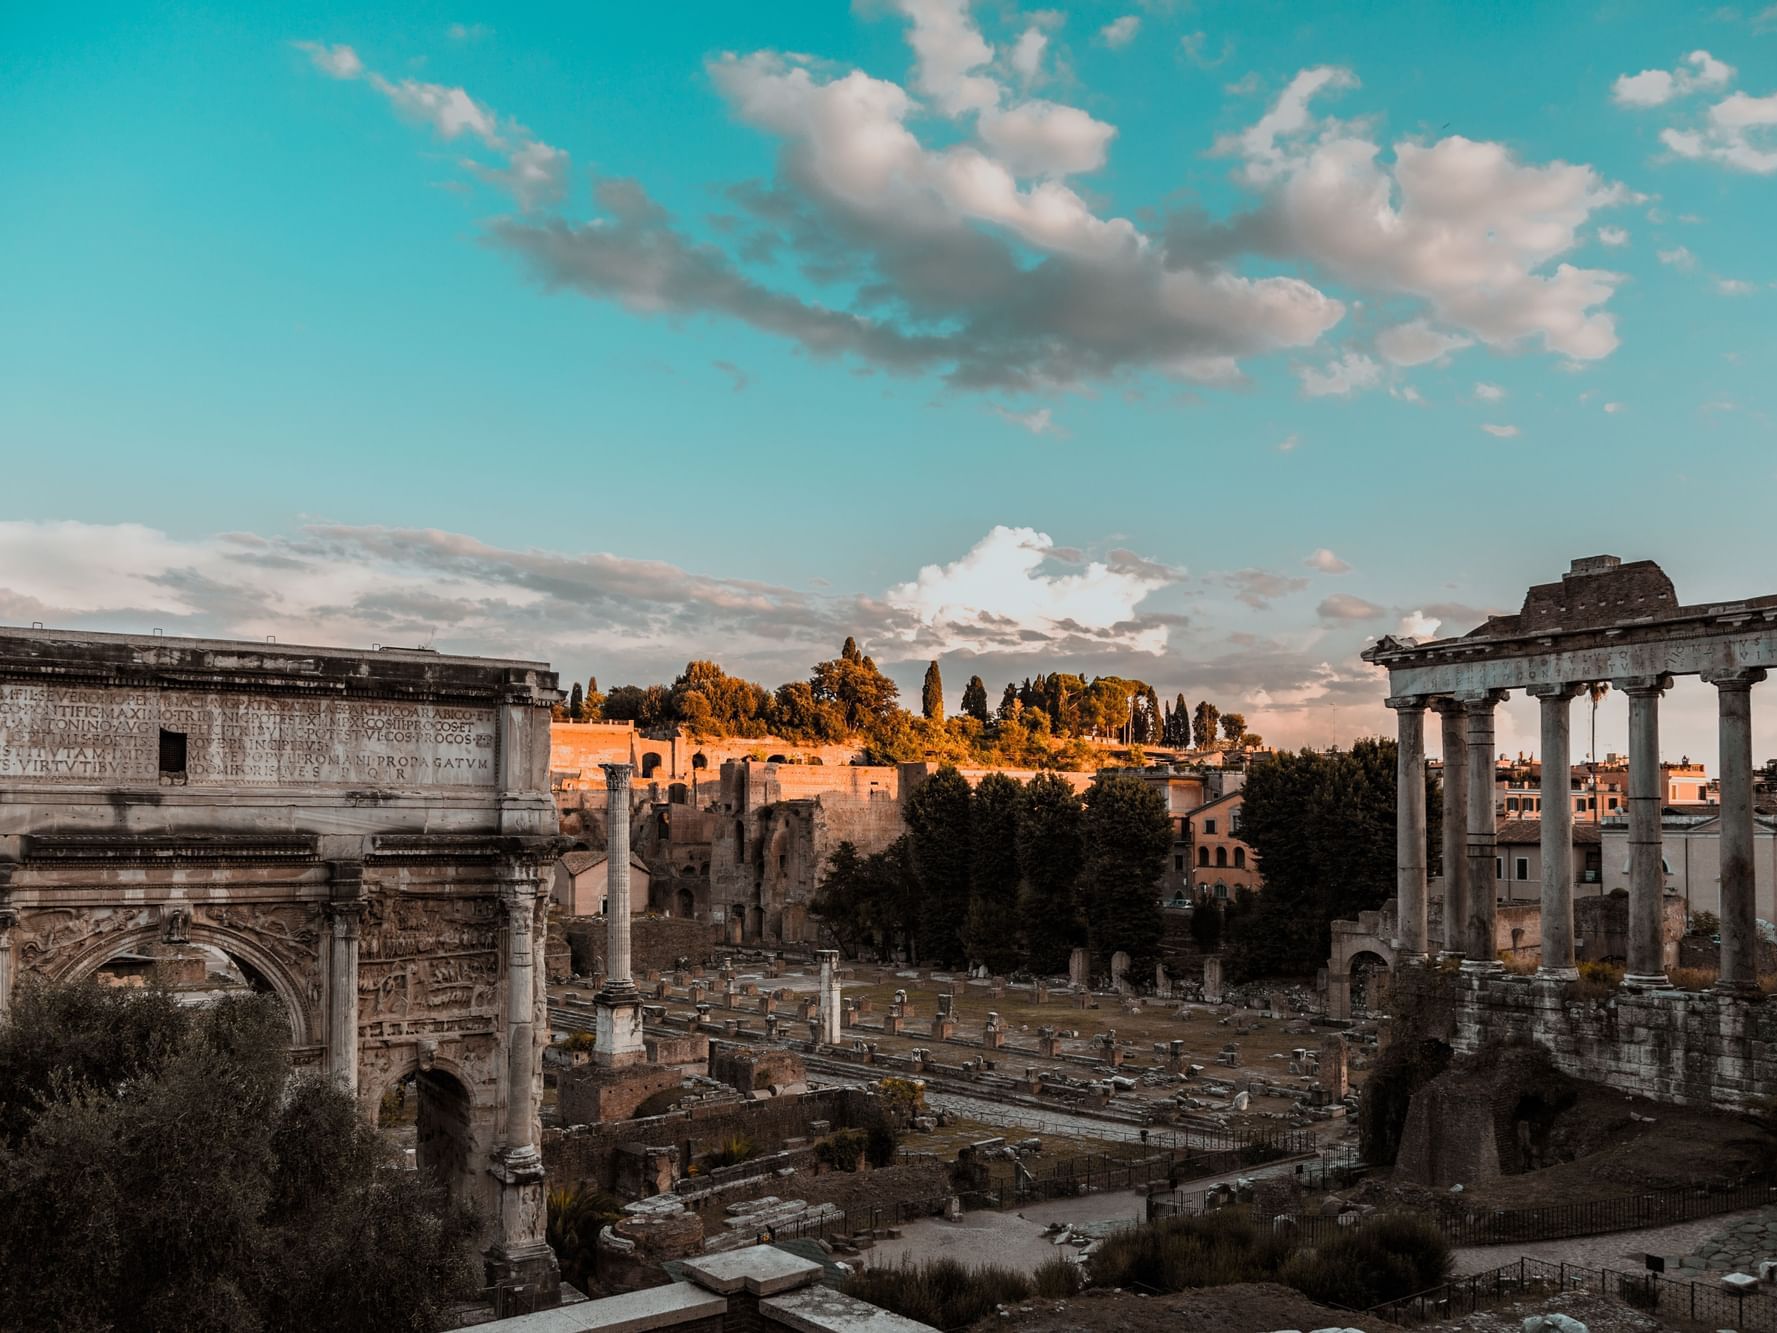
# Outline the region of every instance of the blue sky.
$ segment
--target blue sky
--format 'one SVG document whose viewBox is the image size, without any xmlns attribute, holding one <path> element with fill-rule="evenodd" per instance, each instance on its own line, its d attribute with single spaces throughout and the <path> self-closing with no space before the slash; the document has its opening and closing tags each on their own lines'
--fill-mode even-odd
<svg viewBox="0 0 1777 1333">
<path fill-rule="evenodd" d="M 961 4 L 961 0 L 628 7 L 15 6 L 0 18 L 0 246 L 11 260 L 0 310 L 0 436 L 8 482 L 0 527 L 0 618 L 397 643 L 548 656 L 569 675 L 659 679 L 696 653 L 775 683 L 856 631 L 907 685 L 939 654 L 954 694 L 972 669 L 997 684 L 1040 668 L 1121 672 L 1243 709 L 1272 740 L 1326 741 L 1388 724 L 1355 651 L 1378 632 L 1459 632 L 1592 551 L 1661 560 L 1687 600 L 1773 591 L 1761 567 L 1773 487 L 1777 284 L 1777 9 L 1635 5 Z M 1702 697 L 1674 707 L 1674 745 L 1706 747 Z"/>
</svg>

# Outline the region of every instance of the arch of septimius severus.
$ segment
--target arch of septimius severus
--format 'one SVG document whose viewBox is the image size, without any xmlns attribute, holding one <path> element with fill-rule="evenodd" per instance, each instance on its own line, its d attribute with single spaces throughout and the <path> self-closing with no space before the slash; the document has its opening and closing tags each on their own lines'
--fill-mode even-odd
<svg viewBox="0 0 1777 1333">
<path fill-rule="evenodd" d="M 1389 703 L 1399 722 L 1396 960 L 1408 963 L 1427 958 L 1425 735 L 1428 712 L 1440 720 L 1444 757 L 1443 853 L 1447 952 L 1463 958 L 1457 1045 L 1471 1047 L 1492 1036 L 1528 1036 L 1542 1043 L 1571 1071 L 1676 1100 L 1739 1103 L 1777 1092 L 1772 1006 L 1759 1003 L 1751 710 L 1754 688 L 1777 663 L 1777 595 L 1703 605 L 1681 605 L 1669 578 L 1652 562 L 1601 556 L 1577 560 L 1558 582 L 1531 587 L 1517 615 L 1494 617 L 1465 636 L 1420 643 L 1384 637 L 1363 656 L 1389 672 Z M 1589 683 L 1601 681 L 1628 695 L 1630 733 L 1628 823 L 1630 871 L 1627 975 L 1621 995 L 1604 1012 L 1566 1003 L 1560 987 L 1574 976 L 1572 809 L 1568 792 L 1571 702 Z M 1674 991 L 1663 967 L 1659 714 L 1661 697 L 1679 675 L 1695 675 L 1715 688 L 1719 713 L 1721 829 L 1721 948 L 1719 980 L 1709 993 Z M 1506 978 L 1495 958 L 1494 711 L 1510 691 L 1522 689 L 1539 701 L 1541 753 L 1541 962 L 1535 979 Z"/>
<path fill-rule="evenodd" d="M 547 1043 L 542 872 L 560 844 L 548 786 L 549 708 L 560 696 L 547 665 L 388 649 L 365 651 L 0 627 L 0 1022 L 20 985 L 89 976 L 121 957 L 163 956 L 197 945 L 220 951 L 284 1006 L 295 1063 L 327 1073 L 356 1092 L 369 1116 L 394 1084 L 411 1078 L 419 1101 L 418 1158 L 476 1203 L 486 1223 L 489 1281 L 505 1288 L 508 1309 L 555 1301 L 558 1278 L 546 1241 L 540 1137 L 541 1049 Z"/>
</svg>

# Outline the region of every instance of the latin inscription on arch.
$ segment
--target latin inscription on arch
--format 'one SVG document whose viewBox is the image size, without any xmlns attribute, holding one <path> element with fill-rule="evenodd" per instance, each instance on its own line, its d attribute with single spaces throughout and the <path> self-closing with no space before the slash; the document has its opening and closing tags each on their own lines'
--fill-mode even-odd
<svg viewBox="0 0 1777 1333">
<path fill-rule="evenodd" d="M 186 739 L 185 781 L 195 785 L 491 786 L 496 780 L 496 723 L 493 709 L 379 700 L 315 699 L 195 690 L 143 690 L 0 682 L 0 778 L 51 783 L 158 784 L 161 731 L 180 732 Z"/>
</svg>

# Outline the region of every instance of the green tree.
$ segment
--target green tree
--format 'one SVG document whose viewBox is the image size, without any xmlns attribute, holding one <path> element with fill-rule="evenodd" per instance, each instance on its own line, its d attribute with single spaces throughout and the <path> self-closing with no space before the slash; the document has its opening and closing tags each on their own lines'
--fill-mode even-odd
<svg viewBox="0 0 1777 1333">
<path fill-rule="evenodd" d="M 276 1000 L 253 995 L 199 1010 L 183 1008 L 162 991 L 110 991 L 91 983 L 76 986 L 28 986 L 17 994 L 12 1022 L 0 1032 L 0 1210 L 0 1327 L 21 1330 L 283 1330 L 431 1329 L 441 1326 L 447 1308 L 479 1285 L 472 1249 L 475 1219 L 421 1174 L 393 1169 L 391 1151 L 344 1091 L 317 1077 L 290 1078 L 285 1017 Z"/>
<path fill-rule="evenodd" d="M 590 677 L 582 700 L 582 721 L 595 722 L 604 720 L 604 710 L 605 696 L 599 691 L 596 677 Z"/>
<path fill-rule="evenodd" d="M 923 716 L 929 721 L 942 721 L 944 716 L 943 686 L 938 661 L 932 660 L 929 664 L 923 680 L 921 699 Z"/>
<path fill-rule="evenodd" d="M 1231 744 L 1239 744 L 1246 733 L 1246 718 L 1242 713 L 1230 712 L 1221 715 L 1219 722 L 1224 737 Z"/>
<path fill-rule="evenodd" d="M 890 722 L 897 711 L 898 687 L 879 670 L 872 659 L 860 653 L 854 640 L 848 638 L 840 658 L 816 664 L 810 682 L 816 702 L 837 704 L 848 730 L 865 731 Z"/>
<path fill-rule="evenodd" d="M 1223 932 L 1223 914 L 1220 904 L 1210 895 L 1202 895 L 1197 899 L 1191 915 L 1190 928 L 1193 940 L 1201 951 L 1212 954 L 1219 946 Z"/>
<path fill-rule="evenodd" d="M 972 795 L 969 785 L 954 766 L 946 764 L 917 786 L 904 801 L 904 817 L 908 827 L 913 861 L 919 879 L 920 897 L 917 937 L 921 961 L 955 963 L 963 960 L 962 932 L 968 913 L 970 898 Z"/>
<path fill-rule="evenodd" d="M 1189 705 L 1181 691 L 1175 698 L 1172 711 L 1173 731 L 1168 739 L 1170 744 L 1180 749 L 1189 748 L 1191 743 L 1191 725 Z"/>
<path fill-rule="evenodd" d="M 992 773 L 983 778 L 974 790 L 971 828 L 970 903 L 963 937 L 969 961 L 982 963 L 997 975 L 1014 970 L 1022 960 L 1018 899 L 1021 877 L 1018 855 L 1019 815 L 1024 796 L 1020 783 L 1002 773 Z"/>
<path fill-rule="evenodd" d="M 1215 744 L 1220 710 L 1207 701 L 1201 701 L 1197 706 L 1193 717 L 1192 730 L 1194 747 L 1200 750 L 1209 749 Z"/>
<path fill-rule="evenodd" d="M 988 699 L 985 685 L 980 675 L 972 675 L 965 686 L 961 701 L 961 713 L 984 724 L 990 721 Z"/>
<path fill-rule="evenodd" d="M 571 688 L 567 707 L 568 719 L 578 722 L 582 720 L 583 702 L 583 693 L 582 688 L 576 681 Z"/>
<path fill-rule="evenodd" d="M 1017 688 L 1011 683 L 1007 683 L 995 716 L 999 722 L 1007 722 L 1018 716 L 1023 706 Z M 1777 768 L 1777 760 L 1771 760 L 1769 765 Z"/>
<path fill-rule="evenodd" d="M 1092 954 L 1105 967 L 1112 953 L 1120 950 L 1130 954 L 1132 975 L 1150 974 L 1158 958 L 1164 928 L 1158 885 L 1171 851 L 1172 830 L 1165 799 L 1156 787 L 1129 773 L 1101 773 L 1085 795 L 1083 880 Z"/>
<path fill-rule="evenodd" d="M 1018 817 L 1018 859 L 1025 886 L 1019 903 L 1030 968 L 1041 975 L 1066 970 L 1072 949 L 1085 941 L 1077 890 L 1083 862 L 1083 810 L 1079 796 L 1065 779 L 1054 773 L 1038 773 L 1025 787 Z"/>
<path fill-rule="evenodd" d="M 1264 885 L 1247 908 L 1231 916 L 1226 929 L 1230 979 L 1309 975 L 1325 964 L 1330 948 L 1330 922 L 1380 907 L 1395 893 L 1396 742 L 1367 738 L 1344 750 L 1283 752 L 1249 770 L 1243 792 L 1241 839 L 1255 850 Z M 1439 848 L 1441 840 L 1441 789 L 1427 777 L 1428 849 Z"/>
</svg>

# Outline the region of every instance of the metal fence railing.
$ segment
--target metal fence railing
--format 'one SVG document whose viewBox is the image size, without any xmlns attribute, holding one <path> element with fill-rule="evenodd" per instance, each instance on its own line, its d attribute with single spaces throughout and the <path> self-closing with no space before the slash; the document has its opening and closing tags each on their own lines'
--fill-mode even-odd
<svg viewBox="0 0 1777 1333">
<path fill-rule="evenodd" d="M 1777 1300 L 1762 1289 L 1747 1293 L 1733 1292 L 1714 1283 L 1669 1278 L 1657 1272 L 1626 1272 L 1524 1258 L 1497 1268 L 1455 1279 L 1436 1288 L 1378 1306 L 1362 1313 L 1399 1326 L 1409 1327 L 1459 1318 L 1477 1310 L 1524 1297 L 1590 1292 L 1618 1298 L 1635 1308 L 1673 1320 L 1683 1320 L 1705 1327 L 1737 1329 L 1742 1333 L 1777 1333 Z"/>
</svg>

